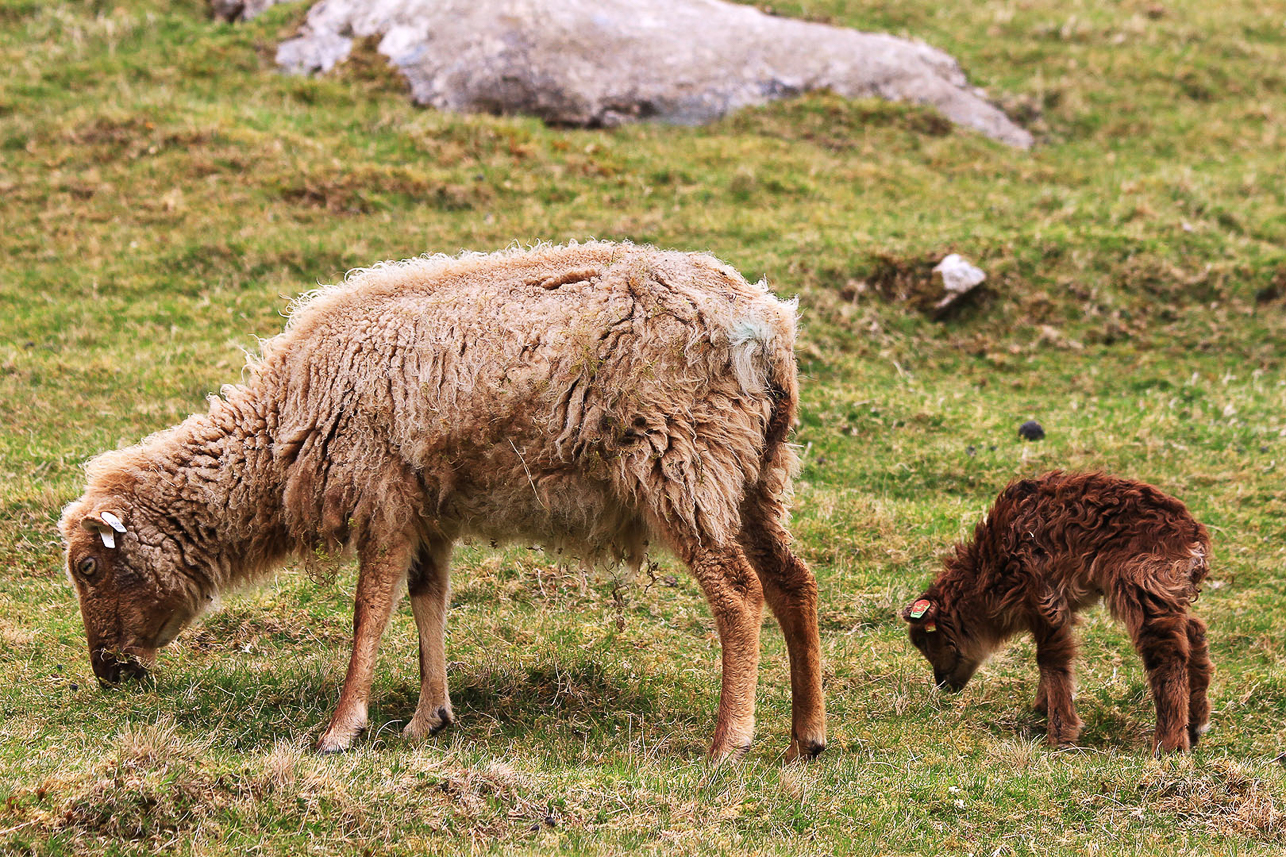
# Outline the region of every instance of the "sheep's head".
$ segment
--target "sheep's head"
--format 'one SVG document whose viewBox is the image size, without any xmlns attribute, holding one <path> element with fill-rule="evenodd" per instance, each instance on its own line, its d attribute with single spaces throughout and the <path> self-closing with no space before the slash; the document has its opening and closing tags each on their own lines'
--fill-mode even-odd
<svg viewBox="0 0 1286 857">
<path fill-rule="evenodd" d="M 155 662 L 156 651 L 172 640 L 199 611 L 205 600 L 187 575 L 181 574 L 183 558 L 174 540 L 163 532 L 146 513 L 119 498 L 93 498 L 86 496 L 65 509 L 60 527 L 66 546 L 66 568 L 78 595 L 94 672 L 103 686 L 115 685 L 124 679 L 145 677 Z"/>
<path fill-rule="evenodd" d="M 956 692 L 964 688 L 987 654 L 966 631 L 952 611 L 944 610 L 941 598 L 931 589 L 905 608 L 902 614 L 907 623 L 910 640 L 933 667 L 935 684 L 938 688 Z"/>
</svg>

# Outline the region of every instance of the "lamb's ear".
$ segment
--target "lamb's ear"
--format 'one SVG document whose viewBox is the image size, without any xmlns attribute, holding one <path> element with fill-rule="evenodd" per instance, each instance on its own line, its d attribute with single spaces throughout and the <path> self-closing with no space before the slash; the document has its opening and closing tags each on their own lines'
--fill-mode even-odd
<svg viewBox="0 0 1286 857">
<path fill-rule="evenodd" d="M 937 603 L 925 598 L 920 598 L 913 602 L 905 608 L 902 614 L 905 621 L 912 624 L 923 624 L 928 631 L 936 628 L 936 619 L 938 612 Z"/>
<path fill-rule="evenodd" d="M 111 549 L 115 547 L 115 534 L 126 532 L 126 527 L 118 515 L 109 511 L 86 515 L 81 521 L 81 525 L 86 531 L 99 534 L 105 547 Z"/>
</svg>

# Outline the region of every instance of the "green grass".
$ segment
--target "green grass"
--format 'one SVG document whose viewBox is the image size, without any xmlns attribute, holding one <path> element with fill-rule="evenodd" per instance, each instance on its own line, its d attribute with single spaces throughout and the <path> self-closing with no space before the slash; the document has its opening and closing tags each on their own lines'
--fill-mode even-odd
<svg viewBox="0 0 1286 857">
<path fill-rule="evenodd" d="M 550 129 L 530 119 L 450 116 L 414 108 L 369 48 L 333 79 L 282 78 L 271 69 L 272 47 L 303 15 L 295 3 L 242 27 L 211 23 L 200 0 L 114 3 L 0 0 L 0 660 L 0 853 L 584 853 L 1277 854 L 1286 828 L 1286 575 L 1286 381 L 1281 343 L 1286 340 L 1286 11 L 1245 0 L 781 3 L 779 13 L 916 36 L 950 51 L 1042 140 L 1029 154 L 950 128 L 922 109 L 817 96 L 741 114 L 709 128 Z M 595 236 L 710 251 L 802 302 L 803 461 L 793 530 L 819 577 L 831 746 L 814 765 L 782 767 L 790 716 L 781 634 L 766 624 L 756 746 L 741 764 L 714 768 L 703 759 L 717 704 L 717 640 L 694 582 L 664 556 L 650 581 L 577 571 L 539 552 L 460 550 L 447 646 L 457 725 L 419 747 L 396 737 L 418 694 L 412 619 L 403 606 L 384 640 L 369 736 L 349 755 L 319 759 L 306 750 L 336 698 L 347 655 L 353 570 L 321 587 L 289 568 L 184 634 L 164 653 L 154 687 L 107 694 L 94 685 L 54 526 L 62 505 L 78 494 L 84 459 L 176 422 L 238 373 L 257 338 L 278 332 L 289 297 L 378 259 Z M 1141 666 L 1122 630 L 1099 609 L 1086 615 L 1079 675 L 1082 752 L 1045 750 L 1031 644 L 1016 641 L 955 698 L 936 694 L 896 615 L 1009 479 L 1053 468 L 1100 468 L 1151 481 L 1184 499 L 1215 535 L 1215 570 L 1197 609 L 1212 627 L 1214 729 L 1192 757 L 1152 761 L 1147 750 L 1153 714 Z M 921 313 L 929 265 L 954 250 L 988 270 L 982 294 L 942 322 Z M 1025 445 L 1015 430 L 1028 417 L 1046 425 L 1047 440 Z"/>
</svg>

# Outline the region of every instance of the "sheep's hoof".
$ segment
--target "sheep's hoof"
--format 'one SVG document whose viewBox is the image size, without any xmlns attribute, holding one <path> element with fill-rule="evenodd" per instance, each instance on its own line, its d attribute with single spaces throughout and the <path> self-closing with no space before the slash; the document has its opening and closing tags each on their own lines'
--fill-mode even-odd
<svg viewBox="0 0 1286 857">
<path fill-rule="evenodd" d="M 430 710 L 427 714 L 422 715 L 418 712 L 403 730 L 403 737 L 412 740 L 418 740 L 438 733 L 455 722 L 455 718 L 450 705 L 446 704 Z"/>
<path fill-rule="evenodd" d="M 339 753 L 350 749 L 355 740 L 365 729 L 365 722 L 355 726 L 343 727 L 332 723 L 317 741 L 316 752 L 325 755 Z"/>
<path fill-rule="evenodd" d="M 822 739 L 816 739 L 802 740 L 796 739 L 791 742 L 786 754 L 786 762 L 791 763 L 801 759 L 805 761 L 812 761 L 826 749 L 826 741 Z"/>
<path fill-rule="evenodd" d="M 748 753 L 752 743 L 751 739 L 741 743 L 712 748 L 708 757 L 718 766 L 726 762 L 737 762 Z"/>
<path fill-rule="evenodd" d="M 322 736 L 318 741 L 315 749 L 317 753 L 324 755 L 328 755 L 340 753 L 347 750 L 351 747 L 353 738 L 349 737 L 332 736 L 329 733 Z"/>
</svg>

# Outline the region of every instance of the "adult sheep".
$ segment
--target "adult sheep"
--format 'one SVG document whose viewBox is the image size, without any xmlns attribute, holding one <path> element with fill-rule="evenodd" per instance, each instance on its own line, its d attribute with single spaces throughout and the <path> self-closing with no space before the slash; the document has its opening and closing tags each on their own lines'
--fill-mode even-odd
<svg viewBox="0 0 1286 857">
<path fill-rule="evenodd" d="M 298 302 L 283 333 L 266 342 L 244 385 L 226 387 L 208 410 L 127 449 L 103 454 L 87 465 L 88 489 L 61 517 L 68 570 L 79 596 L 94 672 L 106 684 L 147 672 L 157 652 L 224 590 L 258 579 L 289 556 L 352 549 L 359 559 L 352 656 L 338 704 L 317 746 L 323 751 L 345 750 L 364 728 L 377 645 L 405 580 L 419 636 L 422 691 L 406 735 L 421 737 L 452 723 L 444 648 L 449 554 L 460 537 L 528 541 L 638 564 L 650 539 L 669 547 L 690 567 L 710 603 L 722 647 L 722 690 L 711 754 L 720 757 L 743 752 L 752 741 L 762 605 L 766 597 L 785 634 L 792 673 L 792 738 L 788 757 L 817 755 L 826 745 L 814 576 L 790 551 L 784 521 L 795 457 L 787 441 L 797 405 L 794 310 L 713 257 L 608 242 L 380 263 Z"/>
</svg>

